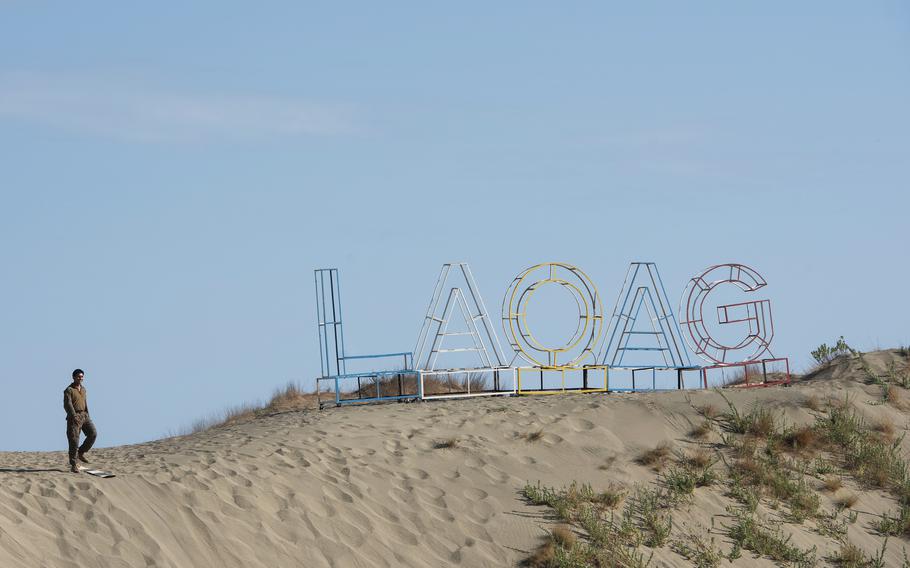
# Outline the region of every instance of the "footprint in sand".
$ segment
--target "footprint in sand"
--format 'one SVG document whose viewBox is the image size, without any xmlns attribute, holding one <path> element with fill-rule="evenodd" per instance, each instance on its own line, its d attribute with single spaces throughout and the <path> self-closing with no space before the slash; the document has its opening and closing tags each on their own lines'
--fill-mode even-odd
<svg viewBox="0 0 910 568">
<path fill-rule="evenodd" d="M 476 488 L 467 488 L 462 492 L 465 498 L 471 501 L 477 501 L 485 499 L 488 497 L 488 493 L 482 489 Z"/>
<path fill-rule="evenodd" d="M 424 480 L 430 477 L 429 473 L 421 469 L 409 469 L 404 472 L 406 478 Z"/>
<path fill-rule="evenodd" d="M 573 418 L 568 421 L 569 426 L 577 433 L 590 431 L 595 428 L 595 424 L 589 420 L 577 418 Z"/>
<path fill-rule="evenodd" d="M 328 485 L 323 485 L 322 490 L 323 494 L 329 498 L 337 501 L 341 501 L 347 503 L 353 503 L 354 501 L 353 497 L 337 487 Z"/>
<path fill-rule="evenodd" d="M 487 463 L 484 459 L 474 456 L 470 456 L 464 460 L 464 465 L 470 468 L 475 469 L 480 469 L 484 467 Z"/>
</svg>

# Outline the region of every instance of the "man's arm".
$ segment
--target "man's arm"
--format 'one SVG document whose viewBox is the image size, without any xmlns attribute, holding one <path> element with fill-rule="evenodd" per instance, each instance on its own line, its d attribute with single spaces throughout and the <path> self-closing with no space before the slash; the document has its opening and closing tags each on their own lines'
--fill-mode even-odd
<svg viewBox="0 0 910 568">
<path fill-rule="evenodd" d="M 64 408 L 67 414 L 67 418 L 71 418 L 75 415 L 75 411 L 73 406 L 69 389 L 64 391 Z"/>
</svg>

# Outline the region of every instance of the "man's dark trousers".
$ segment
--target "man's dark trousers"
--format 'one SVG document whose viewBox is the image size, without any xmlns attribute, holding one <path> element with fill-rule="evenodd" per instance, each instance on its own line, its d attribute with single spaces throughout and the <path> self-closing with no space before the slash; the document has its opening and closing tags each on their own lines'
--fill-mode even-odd
<svg viewBox="0 0 910 568">
<path fill-rule="evenodd" d="M 80 455 L 89 451 L 96 440 L 97 434 L 96 428 L 87 412 L 77 412 L 71 417 L 67 417 L 67 436 L 69 444 L 69 460 L 71 465 L 76 465 L 77 451 Z M 81 446 L 79 444 L 80 433 L 84 433 L 86 437 Z"/>
</svg>

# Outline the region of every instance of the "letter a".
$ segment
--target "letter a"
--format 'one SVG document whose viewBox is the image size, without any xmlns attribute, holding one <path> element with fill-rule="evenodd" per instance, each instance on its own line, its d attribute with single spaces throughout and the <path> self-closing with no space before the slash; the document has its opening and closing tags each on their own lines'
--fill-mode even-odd
<svg viewBox="0 0 910 568">
<path fill-rule="evenodd" d="M 417 370 L 435 370 L 440 368 L 440 355 L 444 355 L 446 362 L 444 369 L 495 368 L 508 366 L 498 339 L 470 269 L 467 263 L 448 263 L 443 265 L 414 351 L 414 359 Z M 466 287 L 466 291 L 459 287 L 446 288 L 453 268 L 456 268 L 455 277 L 460 273 L 461 284 Z M 463 357 L 458 365 L 454 363 L 458 353 L 477 355 L 473 365 L 466 365 Z M 460 311 L 463 326 L 459 329 L 452 329 L 453 319 L 456 311 Z M 448 298 L 440 310 L 444 294 Z"/>
<path fill-rule="evenodd" d="M 623 286 L 613 311 L 601 363 L 616 368 L 646 367 L 669 368 L 692 367 L 691 361 L 682 338 L 682 334 L 672 309 L 655 263 L 651 262 L 632 262 L 627 272 Z M 647 320 L 641 312 L 643 306 L 647 311 Z"/>
</svg>

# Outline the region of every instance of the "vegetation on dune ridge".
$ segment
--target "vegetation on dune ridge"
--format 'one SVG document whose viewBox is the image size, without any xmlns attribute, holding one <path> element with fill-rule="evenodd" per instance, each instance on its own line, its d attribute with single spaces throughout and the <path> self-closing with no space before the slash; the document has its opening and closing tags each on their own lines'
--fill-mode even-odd
<svg viewBox="0 0 910 568">
<path fill-rule="evenodd" d="M 300 384 L 292 381 L 274 391 L 268 402 L 257 401 L 226 408 L 220 412 L 198 419 L 178 431 L 168 433 L 168 437 L 188 435 L 220 427 L 241 423 L 282 412 L 319 409 L 316 391 L 308 391 L 302 388 Z M 453 375 L 444 375 L 426 378 L 424 386 L 427 394 L 441 394 L 455 392 L 462 392 L 469 388 L 473 391 L 489 388 L 486 384 L 487 378 L 481 374 L 471 374 L 464 377 L 457 377 Z M 399 379 L 395 376 L 375 381 L 365 382 L 360 388 L 345 394 L 351 398 L 375 396 L 377 382 L 381 393 L 398 392 Z M 406 394 L 416 394 L 416 380 L 413 375 L 403 374 L 401 378 L 402 391 Z"/>
<path fill-rule="evenodd" d="M 529 567 L 648 566 L 657 550 L 669 548 L 689 565 L 712 568 L 750 554 L 788 566 L 807 567 L 826 562 L 833 566 L 884 567 L 889 537 L 910 538 L 910 462 L 902 451 L 903 436 L 888 416 L 866 421 L 853 399 L 808 397 L 802 406 L 813 415 L 810 424 L 791 424 L 771 405 L 755 403 L 745 408 L 735 404 L 717 389 L 727 407 L 724 411 L 711 404 L 694 407 L 697 419 L 682 441 L 695 447 L 695 451 L 677 451 L 669 441 L 641 451 L 632 461 L 657 473 L 651 482 L 634 485 L 621 511 L 596 507 L 592 501 L 597 489 L 573 482 L 562 489 L 527 484 L 521 493 L 531 504 L 547 506 L 551 516 L 574 534 L 570 541 L 549 536 L 539 551 L 527 559 Z M 904 413 L 909 409 L 901 403 L 903 390 L 910 387 L 910 348 L 891 351 L 905 362 L 876 358 L 877 369 L 886 364 L 885 372 L 875 372 L 868 356 L 849 348 L 842 337 L 834 347 L 816 349 L 817 373 L 833 365 L 850 365 L 847 378 L 882 387 L 881 397 L 865 404 L 886 405 Z M 673 514 L 682 505 L 691 506 L 701 487 L 719 486 L 730 503 L 718 526 L 695 531 L 674 525 Z M 884 490 L 897 502 L 897 509 L 865 523 L 857 523 L 859 495 L 844 488 L 847 482 L 861 490 Z M 800 526 L 840 546 L 820 560 L 816 547 L 802 548 L 792 542 L 791 531 Z M 850 527 L 880 538 L 881 548 L 869 554 L 846 539 Z M 721 438 L 718 444 L 705 441 L 713 433 Z M 910 568 L 906 552 L 901 567 Z"/>
<path fill-rule="evenodd" d="M 228 408 L 220 412 L 197 420 L 178 432 L 169 434 L 172 436 L 178 436 L 194 434 L 215 428 L 249 421 L 259 417 L 271 415 L 283 412 L 318 408 L 315 392 L 305 392 L 296 382 L 288 382 L 284 387 L 276 389 L 267 403 L 257 402 L 244 404 Z"/>
</svg>

